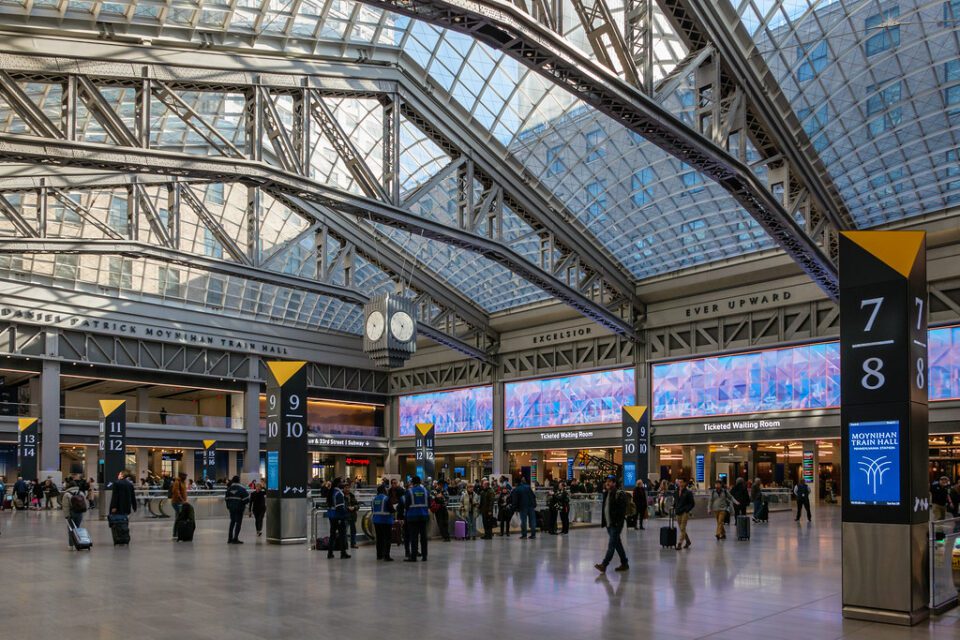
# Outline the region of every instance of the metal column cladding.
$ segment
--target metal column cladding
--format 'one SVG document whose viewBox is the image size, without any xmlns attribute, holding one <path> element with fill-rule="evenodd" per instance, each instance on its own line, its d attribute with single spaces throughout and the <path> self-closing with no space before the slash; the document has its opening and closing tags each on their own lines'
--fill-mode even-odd
<svg viewBox="0 0 960 640">
<path fill-rule="evenodd" d="M 928 465 L 927 316 L 925 233 L 920 231 L 844 232 L 840 240 L 841 272 L 841 459 L 845 479 L 843 495 L 843 614 L 848 617 L 912 625 L 927 616 L 928 586 L 925 534 L 929 507 Z"/>
<path fill-rule="evenodd" d="M 216 459 L 216 440 L 203 440 L 204 449 L 201 453 L 203 479 L 206 480 L 216 481 L 217 468 Z"/>
<path fill-rule="evenodd" d="M 623 487 L 633 487 L 638 480 L 646 480 L 649 472 L 649 412 L 647 406 L 622 406 L 622 431 L 623 443 L 622 447 L 623 461 Z"/>
<path fill-rule="evenodd" d="M 103 485 L 105 490 L 111 490 L 119 475 L 126 467 L 126 400 L 99 400 L 101 412 L 99 443 L 99 483 Z"/>
<path fill-rule="evenodd" d="M 417 469 L 417 475 L 422 479 L 433 478 L 435 474 L 435 457 L 434 453 L 435 445 L 435 425 L 432 423 L 416 423 L 416 437 L 415 442 Z"/>
<path fill-rule="evenodd" d="M 18 437 L 18 459 L 19 475 L 28 480 L 38 479 L 38 447 L 40 439 L 38 425 L 38 418 L 19 418 L 18 423 L 19 430 Z"/>
<path fill-rule="evenodd" d="M 267 444 L 266 448 L 267 484 L 267 542 L 282 544 L 306 541 L 306 507 L 308 467 L 307 395 L 306 361 L 271 361 L 266 363 L 269 373 L 267 383 Z"/>
</svg>

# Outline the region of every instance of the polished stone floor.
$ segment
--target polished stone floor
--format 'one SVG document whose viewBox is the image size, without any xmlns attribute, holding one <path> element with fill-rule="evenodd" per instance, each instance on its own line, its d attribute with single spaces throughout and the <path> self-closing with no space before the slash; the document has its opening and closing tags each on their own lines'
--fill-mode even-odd
<svg viewBox="0 0 960 640">
<path fill-rule="evenodd" d="M 226 521 L 201 521 L 194 543 L 172 543 L 169 521 L 133 522 L 131 547 L 112 548 L 105 523 L 89 524 L 95 545 L 91 553 L 68 552 L 64 522 L 58 513 L 0 513 L 0 577 L 4 615 L 0 627 L 0 638 L 159 639 L 165 640 L 283 638 L 448 639 L 548 638 L 552 640 L 614 638 L 727 638 L 739 640 L 858 638 L 925 638 L 960 639 L 960 616 L 956 610 L 913 629 L 843 620 L 840 614 L 839 510 L 827 507 L 819 509 L 812 524 L 795 524 L 787 513 L 774 513 L 769 527 L 755 527 L 751 542 L 714 541 L 712 521 L 702 519 L 690 522 L 694 546 L 685 552 L 659 549 L 656 530 L 626 533 L 626 545 L 632 567 L 629 573 L 600 575 L 592 567 L 600 558 L 605 538 L 599 529 L 580 529 L 565 537 L 540 536 L 532 542 L 517 538 L 431 544 L 429 563 L 376 563 L 372 546 L 356 550 L 352 560 L 332 560 L 303 546 L 279 547 L 255 541 L 251 520 L 244 524 L 244 546 L 224 545 Z"/>
</svg>

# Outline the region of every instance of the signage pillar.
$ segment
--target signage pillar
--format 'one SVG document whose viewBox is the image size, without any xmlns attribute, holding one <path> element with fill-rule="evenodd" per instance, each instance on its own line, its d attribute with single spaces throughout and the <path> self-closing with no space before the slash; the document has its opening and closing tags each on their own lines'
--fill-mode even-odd
<svg viewBox="0 0 960 640">
<path fill-rule="evenodd" d="M 273 544 L 305 543 L 307 537 L 308 455 L 306 362 L 271 361 L 266 363 L 269 372 L 267 384 L 267 461 L 267 541 Z"/>
<path fill-rule="evenodd" d="M 623 406 L 622 411 L 622 426 L 623 484 L 624 488 L 633 488 L 638 480 L 647 481 L 649 470 L 649 413 L 646 406 Z"/>
<path fill-rule="evenodd" d="M 126 400 L 100 400 L 101 417 L 99 427 L 99 450 L 98 483 L 101 487 L 99 502 L 100 516 L 105 518 L 112 495 L 113 484 L 118 480 L 119 474 L 126 469 Z"/>
<path fill-rule="evenodd" d="M 925 232 L 892 231 L 888 232 L 843 232 L 840 241 L 841 277 L 841 465 L 844 476 L 842 519 L 842 600 L 844 617 L 908 625 L 928 618 L 929 583 L 927 549 L 928 494 L 927 319 Z"/>
<path fill-rule="evenodd" d="M 435 443 L 435 425 L 432 423 L 416 423 L 416 430 L 415 446 L 416 452 L 416 472 L 426 486 L 426 479 L 435 477 L 435 457 L 434 453 Z"/>
<path fill-rule="evenodd" d="M 201 453 L 201 458 L 202 476 L 203 480 L 208 480 L 216 482 L 217 477 L 216 440 L 203 440 L 204 449 Z"/>
<path fill-rule="evenodd" d="M 38 418 L 18 418 L 19 431 L 18 436 L 18 459 L 19 475 L 26 480 L 38 479 L 38 447 L 40 439 L 38 425 Z"/>
</svg>

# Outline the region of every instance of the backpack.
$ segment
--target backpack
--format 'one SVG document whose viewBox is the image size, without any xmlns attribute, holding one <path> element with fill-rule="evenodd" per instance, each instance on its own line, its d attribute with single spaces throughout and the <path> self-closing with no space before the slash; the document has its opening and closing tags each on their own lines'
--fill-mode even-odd
<svg viewBox="0 0 960 640">
<path fill-rule="evenodd" d="M 75 493 L 70 499 L 70 511 L 76 513 L 83 513 L 87 511 L 87 502 L 85 496 L 79 493 Z"/>
</svg>

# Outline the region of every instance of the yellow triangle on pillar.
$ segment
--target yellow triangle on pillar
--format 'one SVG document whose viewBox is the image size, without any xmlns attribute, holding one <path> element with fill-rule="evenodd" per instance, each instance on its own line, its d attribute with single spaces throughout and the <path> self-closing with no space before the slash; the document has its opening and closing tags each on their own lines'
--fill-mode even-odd
<svg viewBox="0 0 960 640">
<path fill-rule="evenodd" d="M 19 430 L 22 431 L 34 425 L 39 419 L 35 417 L 27 417 L 25 418 L 19 418 L 18 421 Z"/>
<path fill-rule="evenodd" d="M 855 243 L 863 249 L 893 269 L 905 278 L 909 277 L 922 245 L 925 235 L 925 231 L 843 231 L 843 235 Z"/>
<path fill-rule="evenodd" d="M 112 413 L 121 406 L 125 404 L 126 400 L 100 400 L 99 402 L 102 412 L 104 416 L 110 415 Z"/>
<path fill-rule="evenodd" d="M 623 406 L 623 410 L 625 410 L 631 418 L 637 422 L 641 420 L 647 410 L 647 406 Z"/>
<path fill-rule="evenodd" d="M 416 425 L 417 429 L 421 435 L 426 435 L 427 432 L 434 426 L 433 423 L 417 423 Z"/>
<path fill-rule="evenodd" d="M 204 449 L 210 449 L 216 442 L 216 440 L 203 440 Z"/>
<path fill-rule="evenodd" d="M 280 386 L 282 386 L 294 375 L 298 372 L 306 365 L 306 361 L 267 361 L 267 365 Z"/>
</svg>

